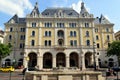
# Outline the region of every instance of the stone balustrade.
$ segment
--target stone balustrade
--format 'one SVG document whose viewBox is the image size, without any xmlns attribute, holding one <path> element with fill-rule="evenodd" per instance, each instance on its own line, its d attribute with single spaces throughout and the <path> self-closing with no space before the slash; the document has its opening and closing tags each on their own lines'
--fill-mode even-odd
<svg viewBox="0 0 120 80">
<path fill-rule="evenodd" d="M 85 71 L 71 70 L 62 70 L 64 71 L 60 70 L 52 70 L 48 71 L 30 71 L 26 72 L 25 79 L 26 80 L 106 80 L 104 79 L 106 78 L 102 77 L 102 73 L 97 71 L 96 72 L 94 71 Z"/>
</svg>

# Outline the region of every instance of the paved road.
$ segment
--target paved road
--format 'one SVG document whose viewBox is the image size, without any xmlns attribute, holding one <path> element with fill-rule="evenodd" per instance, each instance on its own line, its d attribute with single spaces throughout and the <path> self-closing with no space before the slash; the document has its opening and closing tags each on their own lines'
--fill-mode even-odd
<svg viewBox="0 0 120 80">
<path fill-rule="evenodd" d="M 16 71 L 11 73 L 9 72 L 0 72 L 0 80 L 23 80 L 23 76 L 24 77 L 21 73 L 21 71 Z M 102 71 L 103 75 L 106 79 L 107 80 L 116 80 L 117 78 L 117 76 L 112 76 L 106 77 L 105 74 L 106 76 L 106 72 L 104 71 Z M 119 73 L 119 80 L 120 80 L 120 71 Z"/>
<path fill-rule="evenodd" d="M 0 80 L 23 80 L 23 74 L 22 76 L 21 72 L 10 72 L 12 73 L 8 72 L 0 72 Z"/>
</svg>

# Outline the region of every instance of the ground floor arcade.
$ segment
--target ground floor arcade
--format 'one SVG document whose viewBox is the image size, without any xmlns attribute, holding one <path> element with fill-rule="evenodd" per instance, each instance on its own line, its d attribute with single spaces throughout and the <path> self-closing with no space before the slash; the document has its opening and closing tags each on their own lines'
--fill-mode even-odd
<svg viewBox="0 0 120 80">
<path fill-rule="evenodd" d="M 25 67 L 29 66 L 30 67 L 34 67 L 36 66 L 40 69 L 50 69 L 58 67 L 67 67 L 65 68 L 75 67 L 79 69 L 85 69 L 89 67 L 93 67 L 94 66 L 94 62 L 96 62 L 96 66 L 100 66 L 98 64 L 98 58 L 95 56 L 96 57 L 94 61 L 94 56 L 92 52 L 87 52 L 83 54 L 84 53 L 72 52 L 68 53 L 62 52 L 53 53 L 49 52 L 46 52 L 42 54 L 41 53 L 29 52 L 30 53 L 26 53 L 26 55 L 24 57 L 24 65 Z"/>
</svg>

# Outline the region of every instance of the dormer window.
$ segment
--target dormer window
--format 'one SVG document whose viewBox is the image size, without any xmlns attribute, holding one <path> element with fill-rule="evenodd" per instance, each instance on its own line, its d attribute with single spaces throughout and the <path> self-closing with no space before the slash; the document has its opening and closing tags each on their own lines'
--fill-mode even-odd
<svg viewBox="0 0 120 80">
<path fill-rule="evenodd" d="M 49 13 L 45 13 L 45 15 L 49 15 Z"/>
<path fill-rule="evenodd" d="M 68 15 L 72 15 L 72 12 L 68 14 Z"/>
<path fill-rule="evenodd" d="M 58 17 L 62 17 L 63 15 L 62 11 L 61 9 L 58 13 Z"/>
</svg>

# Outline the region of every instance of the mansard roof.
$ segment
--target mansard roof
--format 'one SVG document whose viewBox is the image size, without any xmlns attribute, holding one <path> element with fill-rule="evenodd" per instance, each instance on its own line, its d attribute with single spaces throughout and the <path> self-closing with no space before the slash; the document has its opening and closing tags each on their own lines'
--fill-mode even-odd
<svg viewBox="0 0 120 80">
<path fill-rule="evenodd" d="M 30 14 L 32 16 L 39 16 L 40 12 L 39 13 L 38 3 L 36 1 L 36 6 L 35 4 L 34 8 Z"/>
<path fill-rule="evenodd" d="M 50 16 L 62 14 L 65 15 L 70 16 L 73 17 L 71 16 L 78 17 L 79 16 L 79 12 L 78 14 L 74 9 L 70 8 L 49 8 L 45 9 L 42 13 L 42 15 L 46 16 Z"/>
<path fill-rule="evenodd" d="M 16 13 L 7 23 L 25 23 L 26 22 L 26 18 L 19 18 Z"/>
<path fill-rule="evenodd" d="M 81 7 L 80 16 L 83 17 L 93 17 L 93 15 L 88 13 L 88 12 L 84 5 L 84 2 L 81 3 Z"/>
<path fill-rule="evenodd" d="M 18 23 L 18 17 L 16 13 L 8 22 L 8 23 L 12 21 L 14 21 L 14 23 Z"/>
<path fill-rule="evenodd" d="M 99 17 L 95 18 L 95 22 L 94 20 L 95 24 L 112 24 L 109 20 L 102 15 L 101 15 L 100 19 Z"/>
</svg>

